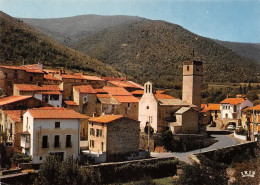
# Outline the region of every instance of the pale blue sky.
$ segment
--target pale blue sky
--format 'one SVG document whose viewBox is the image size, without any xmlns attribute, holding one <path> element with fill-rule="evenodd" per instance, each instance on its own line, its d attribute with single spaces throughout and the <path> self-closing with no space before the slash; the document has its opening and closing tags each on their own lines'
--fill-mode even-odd
<svg viewBox="0 0 260 185">
<path fill-rule="evenodd" d="M 0 0 L 0 10 L 14 17 L 33 18 L 52 18 L 73 16 L 87 14 L 110 15 L 130 15 L 143 17 L 155 20 L 163 20 L 180 25 L 189 30 L 199 35 L 216 39 L 229 41 L 246 42 L 260 43 L 260 0 Z"/>
</svg>

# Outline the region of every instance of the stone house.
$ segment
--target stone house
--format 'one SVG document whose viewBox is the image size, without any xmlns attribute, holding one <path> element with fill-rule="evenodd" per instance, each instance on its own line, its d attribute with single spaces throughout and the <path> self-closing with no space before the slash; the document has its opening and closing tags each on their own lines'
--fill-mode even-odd
<svg viewBox="0 0 260 185">
<path fill-rule="evenodd" d="M 34 96 L 35 93 L 40 92 L 47 92 L 51 91 L 60 92 L 62 91 L 61 87 L 58 85 L 40 85 L 24 84 L 14 84 L 13 93 L 13 95 L 19 95 L 30 96 Z"/>
<path fill-rule="evenodd" d="M 42 70 L 42 65 L 29 65 L 25 66 L 0 66 L 0 87 L 3 92 L 7 95 L 12 95 L 13 93 L 13 86 L 15 83 L 18 84 L 25 84 L 23 83 L 30 84 L 42 84 L 44 80 L 44 73 Z"/>
<path fill-rule="evenodd" d="M 198 111 L 194 110 L 193 108 L 187 107 L 182 107 L 177 111 L 175 112 L 176 120 L 174 123 L 170 124 L 171 130 L 175 133 L 183 133 L 190 134 L 197 133 L 198 131 L 198 123 L 193 120 L 198 120 L 198 115 L 199 117 Z"/>
<path fill-rule="evenodd" d="M 63 82 L 62 81 L 54 76 L 55 73 L 48 73 L 50 74 L 45 74 L 44 77 L 44 82 L 42 82 L 46 85 L 59 85 Z"/>
<path fill-rule="evenodd" d="M 139 137 L 140 129 L 139 122 L 135 120 L 119 115 L 103 115 L 99 117 L 93 117 L 89 119 L 89 124 L 88 128 L 89 136 L 89 151 L 84 151 L 89 155 L 95 158 L 96 162 L 123 161 L 128 155 L 133 154 L 138 155 L 139 149 Z"/>
<path fill-rule="evenodd" d="M 241 117 L 242 119 L 242 110 L 247 107 L 252 107 L 253 105 L 253 103 L 249 100 L 245 98 L 228 98 L 220 102 L 221 118 L 226 128 L 228 124 L 232 124 L 236 126 L 242 126 Z"/>
<path fill-rule="evenodd" d="M 155 132 L 162 132 L 170 129 L 170 124 L 176 122 L 176 117 L 175 112 L 179 110 L 179 109 L 183 107 L 187 107 L 196 108 L 196 106 L 175 98 L 166 94 L 159 94 L 164 91 L 158 91 L 158 94 L 157 92 L 153 90 L 153 86 L 151 82 L 147 82 L 144 86 L 145 86 L 145 90 L 143 95 L 139 102 L 139 115 L 138 119 L 140 122 L 140 126 L 142 133 L 149 122 Z M 198 123 L 198 120 L 195 120 L 196 123 Z"/>
<path fill-rule="evenodd" d="M 250 130 L 251 135 L 259 135 L 260 133 L 260 105 L 255 105 L 257 106 L 249 107 L 248 107 L 242 110 L 242 119 L 241 117 L 242 123 L 242 127 Z M 249 128 L 247 128 L 247 121 L 249 121 Z"/>
<path fill-rule="evenodd" d="M 210 103 L 208 104 L 204 104 L 204 106 L 202 108 L 201 112 L 203 116 L 203 120 L 204 124 L 209 124 L 216 121 L 216 120 L 221 119 L 221 117 L 220 104 L 214 104 Z"/>
<path fill-rule="evenodd" d="M 22 152 L 32 157 L 32 163 L 37 164 L 42 163 L 47 154 L 53 154 L 59 156 L 63 161 L 67 156 L 71 156 L 75 159 L 79 156 L 80 152 L 80 132 L 81 119 L 87 119 L 87 117 L 81 114 L 69 109 L 53 107 L 44 107 L 42 108 L 29 109 L 24 115 L 23 118 L 23 131 L 21 134 L 21 142 Z"/>
<path fill-rule="evenodd" d="M 62 93 L 59 91 L 40 91 L 34 94 L 35 99 L 36 98 L 56 107 L 62 107 Z"/>
<path fill-rule="evenodd" d="M 25 110 L 4 110 L 3 112 L 2 110 L 1 128 L 7 135 L 7 141 L 6 146 L 12 146 L 16 148 L 18 150 L 20 150 L 20 134 L 23 130 L 23 115 L 25 112 Z"/>
<path fill-rule="evenodd" d="M 201 61 L 183 61 L 183 83 L 182 100 L 172 97 L 166 94 L 162 91 L 156 92 L 153 88 L 152 82 L 145 83 L 144 88 L 144 93 L 141 98 L 139 102 L 139 115 L 138 120 L 140 121 L 141 131 L 144 131 L 144 129 L 149 123 L 155 132 L 163 132 L 172 128 L 177 128 L 171 131 L 176 131 L 179 133 L 197 133 L 199 129 L 199 117 L 201 102 L 201 88 L 203 73 L 203 68 Z M 185 116 L 190 115 L 188 114 L 192 115 L 193 120 L 191 121 L 184 118 L 180 120 L 180 117 L 176 123 L 176 116 Z M 139 97 L 140 90 L 134 93 Z M 193 128 L 193 130 L 187 129 L 185 128 Z M 190 127 L 185 124 L 191 124 Z M 195 114 L 199 114 L 196 117 Z M 181 122 L 183 119 L 185 122 Z M 176 111 L 178 114 L 176 115 Z"/>
</svg>

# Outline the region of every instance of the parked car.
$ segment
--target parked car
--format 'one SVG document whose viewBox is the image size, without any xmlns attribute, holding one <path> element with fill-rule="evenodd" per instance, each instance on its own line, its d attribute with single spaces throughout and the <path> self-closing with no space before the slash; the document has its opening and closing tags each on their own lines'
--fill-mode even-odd
<svg viewBox="0 0 260 185">
<path fill-rule="evenodd" d="M 233 125 L 228 125 L 227 130 L 235 130 L 236 127 Z"/>
</svg>

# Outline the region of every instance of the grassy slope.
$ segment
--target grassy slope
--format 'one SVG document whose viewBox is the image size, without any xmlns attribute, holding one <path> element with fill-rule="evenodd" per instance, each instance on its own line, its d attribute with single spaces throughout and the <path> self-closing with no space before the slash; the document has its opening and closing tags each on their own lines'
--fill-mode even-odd
<svg viewBox="0 0 260 185">
<path fill-rule="evenodd" d="M 24 62 L 26 64 L 38 62 L 42 62 L 44 65 L 56 67 L 64 67 L 70 69 L 82 70 L 87 72 L 91 74 L 110 75 L 120 76 L 121 74 L 108 65 L 102 63 L 96 59 L 90 57 L 73 49 L 64 46 L 60 44 L 41 34 L 37 31 L 18 20 L 13 18 L 6 14 L 0 11 L 0 33 L 1 37 L 0 54 L 0 60 L 1 64 L 16 64 L 20 65 Z"/>
</svg>

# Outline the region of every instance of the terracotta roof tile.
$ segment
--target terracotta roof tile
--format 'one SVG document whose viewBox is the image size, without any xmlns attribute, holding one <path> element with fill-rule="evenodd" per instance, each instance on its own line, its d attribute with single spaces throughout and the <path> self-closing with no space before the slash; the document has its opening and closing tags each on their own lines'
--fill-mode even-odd
<svg viewBox="0 0 260 185">
<path fill-rule="evenodd" d="M 89 76 L 83 75 L 83 77 L 90 81 L 92 80 L 95 81 L 105 81 L 105 80 L 100 78 L 96 76 Z"/>
<path fill-rule="evenodd" d="M 96 94 L 96 92 L 92 87 L 91 85 L 84 85 L 80 86 L 73 86 L 73 87 L 77 92 L 82 93 L 92 94 Z"/>
<path fill-rule="evenodd" d="M 77 75 L 67 74 L 63 74 L 61 75 L 63 79 L 77 79 L 86 80 L 86 78 L 85 78 L 81 75 Z"/>
<path fill-rule="evenodd" d="M 204 109 L 207 104 L 201 104 L 201 109 Z"/>
<path fill-rule="evenodd" d="M 47 94 L 55 95 L 59 95 L 63 94 L 59 91 L 42 91 L 35 93 L 38 94 Z"/>
<path fill-rule="evenodd" d="M 21 70 L 32 73 L 44 73 L 43 70 L 34 68 L 35 67 L 25 66 L 0 66 L 1 67 L 7 69 Z"/>
<path fill-rule="evenodd" d="M 33 96 L 27 96 L 13 95 L 15 96 L 11 96 L 4 98 L 0 99 L 0 106 L 5 105 L 11 103 L 12 103 L 23 100 L 31 98 Z"/>
<path fill-rule="evenodd" d="M 114 121 L 118 119 L 123 118 L 123 116 L 121 115 L 103 115 L 99 117 L 93 117 L 88 120 L 92 122 L 104 123 L 108 123 Z"/>
<path fill-rule="evenodd" d="M 165 94 L 154 94 L 155 98 L 158 99 L 177 99 L 169 95 Z"/>
<path fill-rule="evenodd" d="M 55 77 L 50 74 L 46 74 L 48 75 L 44 75 L 44 79 L 47 80 L 58 81 L 62 81 L 60 80 L 59 79 Z"/>
<path fill-rule="evenodd" d="M 82 114 L 78 113 L 71 109 L 60 108 L 54 107 L 41 107 L 43 108 L 30 109 L 28 110 L 30 114 L 31 114 L 33 118 L 38 119 L 83 119 L 90 118 Z"/>
<path fill-rule="evenodd" d="M 124 81 L 127 79 L 125 78 L 121 78 L 107 77 L 100 77 L 103 79 L 107 81 Z"/>
<path fill-rule="evenodd" d="M 97 97 L 100 98 L 111 98 L 111 95 L 109 94 L 97 94 Z"/>
<path fill-rule="evenodd" d="M 3 113 L 7 115 L 15 122 L 22 122 L 21 117 L 22 116 L 23 116 L 26 111 L 27 110 L 21 110 L 23 111 L 19 110 L 4 110 Z"/>
<path fill-rule="evenodd" d="M 78 106 L 78 104 L 74 101 L 68 100 L 63 102 L 67 105 L 74 106 Z"/>
<path fill-rule="evenodd" d="M 103 89 L 94 89 L 95 92 L 99 94 L 107 94 L 107 92 Z"/>
<path fill-rule="evenodd" d="M 105 86 L 104 89 L 106 91 L 113 96 L 125 96 L 130 95 L 132 94 L 128 92 L 128 91 L 121 87 L 111 87 Z"/>
<path fill-rule="evenodd" d="M 124 87 L 138 88 L 138 87 L 125 81 L 109 81 L 107 82 L 117 87 L 121 87 L 126 88 Z"/>
<path fill-rule="evenodd" d="M 245 101 L 247 99 L 241 98 L 228 98 L 220 102 L 222 104 L 227 104 L 236 105 L 241 103 Z"/>
<path fill-rule="evenodd" d="M 132 81 L 126 81 L 129 83 L 137 87 L 137 88 L 144 89 L 144 86 L 143 86 Z"/>
<path fill-rule="evenodd" d="M 144 90 L 134 90 L 136 91 L 132 91 L 131 94 L 138 95 L 143 95 L 144 94 Z"/>
<path fill-rule="evenodd" d="M 29 84 L 14 84 L 15 88 L 16 86 L 18 90 L 23 91 L 61 91 L 60 87 L 58 86 L 60 85 L 43 85 L 41 86 Z"/>
<path fill-rule="evenodd" d="M 113 98 L 115 98 L 118 102 L 123 103 L 138 103 L 139 101 L 139 99 L 133 96 L 113 96 Z"/>
<path fill-rule="evenodd" d="M 213 111 L 217 110 L 218 112 L 220 109 L 220 104 L 207 104 L 209 105 L 205 104 L 204 108 L 201 112 Z"/>
</svg>

